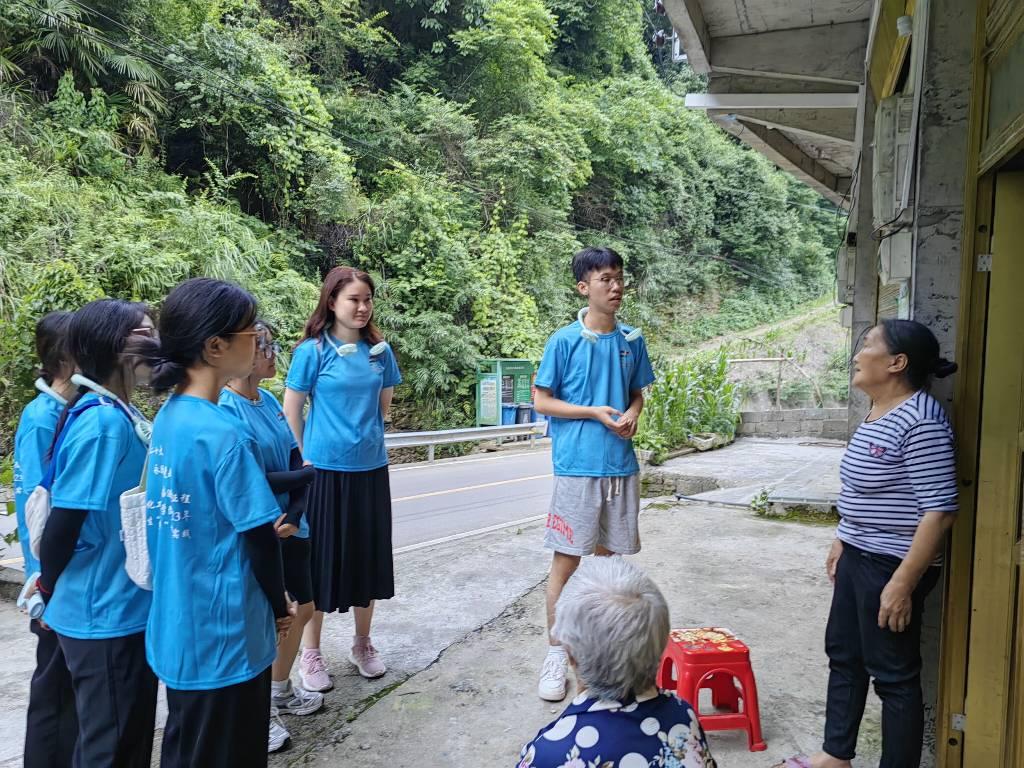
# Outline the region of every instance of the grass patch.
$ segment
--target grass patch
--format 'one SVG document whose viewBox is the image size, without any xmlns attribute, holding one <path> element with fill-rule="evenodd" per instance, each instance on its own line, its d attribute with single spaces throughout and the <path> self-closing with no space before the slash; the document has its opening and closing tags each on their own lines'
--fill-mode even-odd
<svg viewBox="0 0 1024 768">
<path fill-rule="evenodd" d="M 784 507 L 781 513 L 770 510 L 763 512 L 755 511 L 756 515 L 761 518 L 779 521 L 832 526 L 839 522 L 839 516 L 835 507 L 824 508 L 819 506 L 796 505 Z"/>
<path fill-rule="evenodd" d="M 388 685 L 371 695 L 360 701 L 346 717 L 346 723 L 352 723 L 367 710 L 379 701 L 404 684 L 408 678 L 404 678 Z"/>
<path fill-rule="evenodd" d="M 795 522 L 816 525 L 835 525 L 840 521 L 837 509 L 833 506 L 825 507 L 821 505 L 786 505 L 774 503 L 769 500 L 769 491 L 764 487 L 751 502 L 750 507 L 756 516 L 761 518 L 787 522 Z"/>
</svg>

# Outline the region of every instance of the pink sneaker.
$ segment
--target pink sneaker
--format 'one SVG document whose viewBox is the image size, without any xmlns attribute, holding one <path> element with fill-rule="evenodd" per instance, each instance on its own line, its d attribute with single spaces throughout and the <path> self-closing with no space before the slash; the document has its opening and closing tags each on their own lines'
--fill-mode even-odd
<svg viewBox="0 0 1024 768">
<path fill-rule="evenodd" d="M 299 671 L 302 687 L 308 691 L 323 692 L 333 688 L 333 684 L 327 672 L 325 661 L 319 649 L 304 649 L 300 658 Z"/>
<path fill-rule="evenodd" d="M 356 666 L 362 676 L 369 679 L 377 678 L 385 674 L 386 668 L 377 651 L 367 638 L 366 640 L 357 640 L 352 647 L 349 657 L 349 661 Z"/>
</svg>

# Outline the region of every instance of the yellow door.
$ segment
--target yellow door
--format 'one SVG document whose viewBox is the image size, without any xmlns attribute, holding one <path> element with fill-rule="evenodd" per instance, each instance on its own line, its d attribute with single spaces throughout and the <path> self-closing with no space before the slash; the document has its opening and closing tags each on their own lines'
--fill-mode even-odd
<svg viewBox="0 0 1024 768">
<path fill-rule="evenodd" d="M 1022 459 L 1024 455 L 1024 172 L 998 173 L 995 186 L 995 202 L 992 229 L 992 266 L 987 320 L 973 576 L 967 678 L 966 723 L 964 734 L 964 764 L 967 768 L 1024 766 L 1024 643 L 1021 626 L 1023 596 L 1020 592 L 1020 548 L 1022 513 Z"/>
</svg>

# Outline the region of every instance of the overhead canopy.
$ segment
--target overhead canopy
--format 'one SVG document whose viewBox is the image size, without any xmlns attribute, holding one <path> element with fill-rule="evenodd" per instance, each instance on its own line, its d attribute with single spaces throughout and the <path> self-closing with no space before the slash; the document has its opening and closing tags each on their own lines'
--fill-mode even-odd
<svg viewBox="0 0 1024 768">
<path fill-rule="evenodd" d="M 849 190 L 856 158 L 858 91 L 864 75 L 872 2 L 868 0 L 663 0 L 692 69 L 710 77 L 708 93 L 687 95 L 687 106 L 703 109 L 720 125 L 785 170 L 797 176 L 838 205 Z"/>
</svg>

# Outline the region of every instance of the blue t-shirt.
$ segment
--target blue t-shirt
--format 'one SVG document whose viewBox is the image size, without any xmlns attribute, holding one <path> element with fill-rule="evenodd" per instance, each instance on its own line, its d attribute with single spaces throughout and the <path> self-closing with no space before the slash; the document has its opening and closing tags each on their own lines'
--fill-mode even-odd
<svg viewBox="0 0 1024 768">
<path fill-rule="evenodd" d="M 554 332 L 547 342 L 535 381 L 536 386 L 549 390 L 554 397 L 574 405 L 591 406 L 610 406 L 624 413 L 629 405 L 631 391 L 643 389 L 655 380 L 644 339 L 627 342 L 621 331 L 598 335 L 596 343 L 581 337 L 581 324 L 577 321 Z M 554 472 L 555 476 L 614 477 L 636 474 L 639 470 L 631 439 L 622 439 L 595 419 L 550 418 Z"/>
<path fill-rule="evenodd" d="M 523 747 L 517 768 L 558 768 L 596 766 L 615 766 L 619 768 L 646 768 L 652 766 L 683 768 L 715 768 L 716 764 L 696 715 L 690 704 L 670 692 L 652 692 L 627 703 L 589 698 L 585 693 L 578 695 L 556 720 L 541 730 L 533 741 Z"/>
<path fill-rule="evenodd" d="M 220 394 L 219 404 L 248 425 L 256 442 L 266 472 L 280 472 L 289 470 L 291 452 L 297 445 L 279 402 L 270 391 L 259 388 L 260 403 L 255 403 L 226 387 Z M 300 519 L 300 525 L 296 537 L 309 538 L 309 527 L 305 514 Z M 289 493 L 276 494 L 281 512 L 287 512 L 289 501 Z"/>
<path fill-rule="evenodd" d="M 170 688 L 182 690 L 211 690 L 249 681 L 270 666 L 275 654 L 276 629 L 271 606 L 254 575 L 242 533 L 274 520 L 281 514 L 278 504 L 268 485 L 257 446 L 247 427 L 227 410 L 197 397 L 179 395 L 170 397 L 154 420 L 147 478 L 148 543 L 153 572 L 153 599 L 146 636 L 147 660 L 157 676 Z"/>
<path fill-rule="evenodd" d="M 65 406 L 49 394 L 41 393 L 23 409 L 16 432 L 14 446 L 13 485 L 18 534 L 23 554 L 26 578 L 40 569 L 39 561 L 31 554 L 28 530 L 25 517 L 25 505 L 29 497 L 41 481 L 46 469 L 46 455 L 52 443 L 57 422 Z"/>
<path fill-rule="evenodd" d="M 109 399 L 91 393 L 84 396 L 76 405 L 99 399 L 101 405 L 84 410 L 72 424 L 56 457 L 55 477 L 51 491 L 52 506 L 87 511 L 72 558 L 56 583 L 52 597 L 45 611 L 45 621 L 60 634 L 77 639 L 99 639 L 127 636 L 145 630 L 150 604 L 150 593 L 135 586 L 126 573 L 119 500 L 121 493 L 138 486 L 146 457 L 146 447 L 135 433 L 131 421 L 121 408 Z"/>
<path fill-rule="evenodd" d="M 378 469 L 388 463 L 384 440 L 384 430 L 380 399 L 382 389 L 399 385 L 402 380 L 394 355 L 389 346 L 383 354 L 370 358 L 370 345 L 360 340 L 355 353 L 343 357 L 338 355 L 332 343 L 340 347 L 342 342 L 332 339 L 305 340 L 294 351 L 286 382 L 287 389 L 310 394 L 311 403 L 303 434 L 303 456 L 317 468 L 335 471 L 357 472 Z"/>
</svg>

